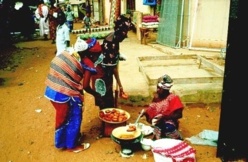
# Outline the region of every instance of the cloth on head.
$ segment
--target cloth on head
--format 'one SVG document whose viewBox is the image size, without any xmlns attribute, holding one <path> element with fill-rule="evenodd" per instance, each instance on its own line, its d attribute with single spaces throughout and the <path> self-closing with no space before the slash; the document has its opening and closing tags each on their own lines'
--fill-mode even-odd
<svg viewBox="0 0 248 162">
<path fill-rule="evenodd" d="M 124 16 L 125 15 L 121 15 L 118 17 L 117 18 L 115 22 L 114 21 L 115 25 L 114 29 L 115 31 L 119 30 L 123 30 L 126 31 L 130 30 L 131 24 L 131 19 Z"/>
<path fill-rule="evenodd" d="M 78 52 L 84 51 L 88 49 L 88 44 L 83 40 L 79 37 L 78 37 L 74 46 L 74 50 Z"/>
<path fill-rule="evenodd" d="M 97 38 L 90 38 L 85 42 L 88 44 L 88 48 L 90 52 L 101 52 L 102 50 L 100 43 L 95 39 Z"/>
<path fill-rule="evenodd" d="M 173 85 L 173 81 L 169 75 L 166 74 L 164 75 L 158 79 L 158 84 L 157 85 L 158 87 L 166 90 L 170 90 L 170 89 Z"/>
</svg>

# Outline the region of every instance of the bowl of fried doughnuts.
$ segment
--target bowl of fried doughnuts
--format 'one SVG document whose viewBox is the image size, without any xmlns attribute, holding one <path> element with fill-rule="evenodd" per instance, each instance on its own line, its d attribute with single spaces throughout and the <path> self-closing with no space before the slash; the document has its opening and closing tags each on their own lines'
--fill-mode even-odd
<svg viewBox="0 0 248 162">
<path fill-rule="evenodd" d="M 123 123 L 127 121 L 130 117 L 130 114 L 126 111 L 122 109 L 114 108 L 106 108 L 99 111 L 99 118 L 103 121 L 107 123 L 116 124 Z"/>
</svg>

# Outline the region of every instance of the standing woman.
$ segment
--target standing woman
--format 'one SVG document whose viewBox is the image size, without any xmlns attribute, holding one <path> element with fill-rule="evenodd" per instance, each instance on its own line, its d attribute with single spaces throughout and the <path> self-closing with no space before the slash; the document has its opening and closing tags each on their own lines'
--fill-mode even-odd
<svg viewBox="0 0 248 162">
<path fill-rule="evenodd" d="M 82 59 L 84 58 L 88 48 L 88 44 L 83 40 L 77 39 L 73 50 L 69 51 L 71 52 L 63 51 L 60 55 L 53 57 L 55 58 L 51 61 L 50 68 L 45 84 L 46 84 L 45 97 L 50 100 L 52 104 L 56 111 L 55 126 L 55 148 L 75 152 L 79 152 L 89 148 L 90 144 L 88 143 L 81 143 L 81 134 L 80 132 L 83 114 L 83 86 L 89 84 L 85 78 L 88 78 L 89 73 L 84 72 L 87 70 L 93 70 L 91 69 L 85 69 L 82 64 Z"/>
<path fill-rule="evenodd" d="M 95 73 L 90 73 L 86 79 L 86 77 L 83 79 L 87 80 L 84 85 L 84 90 L 89 93 L 93 95 L 95 100 L 95 105 L 101 107 L 102 107 L 103 101 L 101 96 L 106 93 L 106 91 L 105 87 L 101 87 L 103 88 L 99 90 L 95 90 L 95 88 L 92 88 L 90 82 L 91 84 L 91 77 L 93 77 L 97 72 L 96 67 L 99 62 L 97 62 L 102 52 L 102 49 L 100 44 L 99 41 L 95 40 L 97 39 L 93 37 L 91 38 L 90 38 L 86 41 L 88 45 L 88 51 L 85 56 L 82 60 L 83 65 L 85 69 L 89 69 L 87 68 L 94 69 L 95 71 Z"/>
<path fill-rule="evenodd" d="M 113 93 L 113 84 L 114 80 L 113 79 L 115 78 L 119 87 L 119 96 L 122 98 L 127 99 L 128 95 L 124 92 L 119 75 L 118 65 L 120 60 L 120 42 L 122 42 L 126 37 L 127 39 L 127 34 L 130 29 L 131 25 L 131 20 L 125 16 L 121 15 L 122 16 L 119 16 L 115 22 L 114 32 L 112 32 L 108 35 L 106 37 L 103 41 L 102 46 L 102 59 L 101 63 L 97 65 L 97 73 L 96 75 L 92 77 L 93 84 L 93 88 L 96 88 L 97 91 L 98 84 L 96 82 L 97 80 L 101 80 L 101 85 L 105 85 L 106 93 L 102 95 L 102 96 L 104 103 L 99 109 L 114 107 L 116 106 L 115 101 L 115 99 Z"/>
<path fill-rule="evenodd" d="M 55 0 L 50 0 L 50 2 L 51 6 L 50 6 L 48 14 L 49 28 L 50 39 L 52 40 L 52 44 L 54 44 L 56 39 L 56 31 L 58 24 L 57 18 L 58 16 L 58 12 L 62 10 L 58 7 L 57 8 L 57 3 L 55 3 Z"/>
</svg>

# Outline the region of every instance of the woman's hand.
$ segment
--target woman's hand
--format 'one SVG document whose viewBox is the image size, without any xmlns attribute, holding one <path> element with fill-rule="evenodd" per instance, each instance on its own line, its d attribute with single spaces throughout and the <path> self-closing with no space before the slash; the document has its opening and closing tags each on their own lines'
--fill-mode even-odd
<svg viewBox="0 0 248 162">
<path fill-rule="evenodd" d="M 157 123 L 159 123 L 163 116 L 161 115 L 163 114 L 159 114 L 153 118 L 151 122 L 151 123 L 154 127 Z"/>
<path fill-rule="evenodd" d="M 128 99 L 128 94 L 127 94 L 124 92 L 122 87 L 119 88 L 120 93 L 119 91 L 119 96 L 124 99 Z"/>
</svg>

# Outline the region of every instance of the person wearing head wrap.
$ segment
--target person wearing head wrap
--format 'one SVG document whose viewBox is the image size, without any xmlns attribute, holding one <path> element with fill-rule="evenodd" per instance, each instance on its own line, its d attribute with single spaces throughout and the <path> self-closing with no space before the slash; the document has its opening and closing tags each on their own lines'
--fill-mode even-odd
<svg viewBox="0 0 248 162">
<path fill-rule="evenodd" d="M 173 81 L 169 75 L 166 74 L 161 77 L 158 80 L 156 93 L 152 101 L 149 105 L 145 110 L 142 115 L 146 117 L 146 120 L 154 126 L 154 138 L 156 139 L 165 138 L 182 139 L 181 133 L 178 131 L 179 123 L 179 119 L 183 116 L 182 112 L 184 107 L 179 97 L 175 94 L 171 92 L 170 93 L 170 89 L 173 85 Z"/>
<path fill-rule="evenodd" d="M 120 42 L 121 42 L 126 38 L 127 38 L 128 31 L 131 29 L 131 19 L 121 15 L 116 19 L 114 28 L 114 32 L 112 32 L 106 36 L 106 37 L 103 41 L 102 46 L 104 58 L 103 61 L 103 65 L 106 66 L 116 66 L 120 58 L 120 51 L 119 53 L 120 47 Z"/>
<path fill-rule="evenodd" d="M 128 32 L 131 28 L 131 19 L 126 17 L 122 15 L 121 15 L 119 16 L 118 16 L 115 22 L 114 31 L 107 35 L 103 41 L 102 45 L 102 57 L 101 68 L 102 68 L 99 73 L 103 73 L 103 75 L 102 79 L 104 80 L 106 87 L 106 92 L 104 96 L 103 95 L 104 100 L 104 104 L 103 108 L 111 107 L 115 107 L 116 106 L 115 101 L 113 94 L 113 76 L 114 76 L 116 80 L 119 87 L 119 96 L 122 98 L 127 99 L 128 95 L 124 92 L 119 75 L 118 66 L 117 66 L 119 62 L 120 58 L 120 42 L 122 42 L 127 36 Z"/>
<path fill-rule="evenodd" d="M 81 134 L 80 132 L 82 120 L 83 107 L 83 91 L 84 85 L 88 84 L 89 80 L 84 78 L 88 78 L 89 72 L 87 71 L 96 72 L 93 68 L 85 69 L 82 61 L 86 54 L 88 49 L 88 44 L 84 40 L 78 39 L 77 40 L 73 48 L 69 51 L 64 51 L 59 55 L 55 56 L 51 62 L 49 72 L 45 82 L 46 86 L 45 92 L 44 96 L 51 101 L 52 104 L 56 111 L 55 126 L 55 146 L 56 148 L 70 151 L 77 152 L 87 149 L 90 145 L 89 143 L 81 143 Z"/>
<path fill-rule="evenodd" d="M 96 38 L 89 38 L 86 42 L 88 46 L 88 49 L 85 55 L 82 59 L 82 64 L 87 74 L 84 78 L 86 84 L 83 84 L 83 87 L 85 91 L 93 95 L 95 99 L 95 105 L 102 107 L 102 102 L 103 104 L 102 97 L 101 97 L 104 92 L 105 87 L 102 87 L 102 88 L 99 92 L 96 88 L 95 90 L 95 85 L 93 82 L 92 87 L 90 86 L 91 78 L 98 72 L 96 69 L 96 62 L 101 54 L 102 50 L 100 43 L 98 42 Z M 93 68 L 94 70 L 94 71 L 92 70 Z"/>
</svg>

